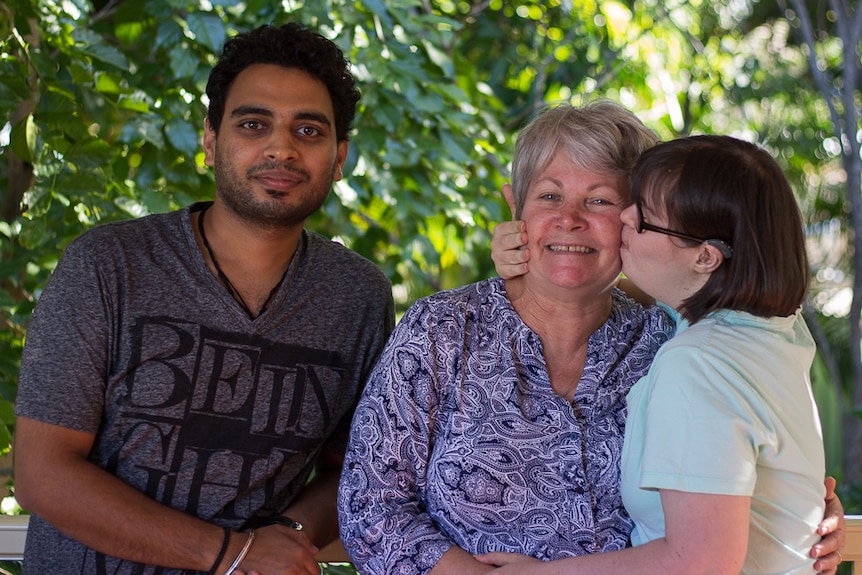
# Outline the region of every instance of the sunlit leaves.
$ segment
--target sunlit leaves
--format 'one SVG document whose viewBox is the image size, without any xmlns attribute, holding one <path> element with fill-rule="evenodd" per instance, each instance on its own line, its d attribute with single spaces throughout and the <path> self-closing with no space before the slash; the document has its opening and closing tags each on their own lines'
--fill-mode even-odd
<svg viewBox="0 0 862 575">
<path fill-rule="evenodd" d="M 175 77 L 180 78 L 191 77 L 199 65 L 199 61 L 195 54 L 190 51 L 187 46 L 179 45 L 171 49 L 169 55 L 170 67 Z"/>
<path fill-rule="evenodd" d="M 23 214 L 0 240 L 4 258 L 30 270 L 9 284 L 30 297 L 46 279 L 60 247 L 95 223 L 171 210 L 213 196 L 213 178 L 200 153 L 200 133 L 206 111 L 204 89 L 210 67 L 228 35 L 266 23 L 303 22 L 335 40 L 352 63 L 362 95 L 343 180 L 308 226 L 343 242 L 377 263 L 391 277 L 400 309 L 427 293 L 493 275 L 488 246 L 492 225 L 510 216 L 499 192 L 507 177 L 516 132 L 537 109 L 549 103 L 607 96 L 631 108 L 665 139 L 693 132 L 740 133 L 769 144 L 800 189 L 802 205 L 812 224 L 838 221 L 842 238 L 849 234 L 839 154 L 828 110 L 807 81 L 806 52 L 793 42 L 791 27 L 769 2 L 737 3 L 721 0 L 547 0 L 489 0 L 330 0 L 324 1 L 156 0 L 119 2 L 97 15 L 86 1 L 17 0 L 0 28 L 16 32 L 0 40 L 0 110 L 6 119 L 17 106 L 33 97 L 32 119 L 4 129 L 13 142 L 0 153 L 32 158 L 36 182 L 23 198 Z M 842 59 L 841 43 L 825 34 L 816 50 L 821 67 L 832 68 Z M 838 270 L 847 260 L 828 261 Z M 0 185 L 9 177 L 0 166 Z"/>
<path fill-rule="evenodd" d="M 180 118 L 169 118 L 165 125 L 165 133 L 172 146 L 180 152 L 192 157 L 200 146 L 198 130 Z"/>
<path fill-rule="evenodd" d="M 226 38 L 225 24 L 219 16 L 198 12 L 189 13 L 186 23 L 192 38 L 213 52 L 217 52 L 222 46 Z"/>
<path fill-rule="evenodd" d="M 72 35 L 76 48 L 81 53 L 101 62 L 109 64 L 117 68 L 125 70 L 129 67 L 128 61 L 124 55 L 114 47 L 105 43 L 99 35 L 85 28 L 81 27 L 75 29 Z"/>
<path fill-rule="evenodd" d="M 37 127 L 32 115 L 27 115 L 26 117 L 12 126 L 9 144 L 10 148 L 20 159 L 31 163 L 34 161 L 37 135 Z"/>
</svg>

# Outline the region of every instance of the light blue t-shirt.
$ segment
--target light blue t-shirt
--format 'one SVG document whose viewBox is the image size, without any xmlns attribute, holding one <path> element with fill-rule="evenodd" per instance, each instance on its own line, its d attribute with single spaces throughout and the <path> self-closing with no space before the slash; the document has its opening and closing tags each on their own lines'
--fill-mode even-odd
<svg viewBox="0 0 862 575">
<path fill-rule="evenodd" d="M 710 315 L 692 326 L 680 318 L 677 335 L 660 349 L 648 374 L 630 390 L 622 462 L 622 490 L 624 503 L 636 525 L 631 538 L 635 546 L 665 536 L 659 489 L 751 497 L 750 534 L 743 574 L 814 573 L 808 549 L 818 540 L 814 530 L 823 517 L 825 464 L 820 422 L 808 377 L 815 352 L 814 342 L 800 313 L 787 317 L 761 318 L 742 312 L 723 310 Z"/>
</svg>

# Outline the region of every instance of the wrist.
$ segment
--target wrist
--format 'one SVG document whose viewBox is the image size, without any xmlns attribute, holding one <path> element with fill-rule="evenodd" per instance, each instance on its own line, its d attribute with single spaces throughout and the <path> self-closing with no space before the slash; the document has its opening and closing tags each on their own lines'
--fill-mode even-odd
<svg viewBox="0 0 862 575">
<path fill-rule="evenodd" d="M 246 533 L 240 534 L 246 537 L 238 537 L 234 539 L 242 539 L 241 546 L 235 556 L 231 553 L 228 553 L 226 559 L 221 563 L 225 563 L 229 558 L 233 557 L 231 561 L 223 575 L 232 575 L 240 566 L 250 550 L 255 537 L 255 532 L 253 528 Z M 230 547 L 237 548 L 233 545 L 230 545 Z"/>
<path fill-rule="evenodd" d="M 223 561 L 227 552 L 231 536 L 231 532 L 229 528 L 225 527 L 223 529 L 223 536 L 220 549 L 210 569 L 207 573 L 207 575 L 216 575 L 217 570 Z"/>
</svg>

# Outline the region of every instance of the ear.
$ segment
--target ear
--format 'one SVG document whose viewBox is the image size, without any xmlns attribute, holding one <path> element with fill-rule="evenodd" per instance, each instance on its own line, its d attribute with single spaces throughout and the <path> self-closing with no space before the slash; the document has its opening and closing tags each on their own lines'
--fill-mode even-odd
<svg viewBox="0 0 862 575">
<path fill-rule="evenodd" d="M 205 121 L 203 140 L 203 147 L 205 155 L 205 165 L 212 167 L 214 166 L 215 154 L 217 135 L 210 123 L 208 117 Z"/>
<path fill-rule="evenodd" d="M 509 183 L 503 184 L 502 191 L 505 199 L 510 209 L 513 219 L 515 219 L 516 209 L 515 203 L 513 198 L 511 186 Z"/>
<path fill-rule="evenodd" d="M 697 260 L 694 265 L 694 270 L 698 273 L 709 274 L 716 270 L 724 261 L 724 257 L 718 249 L 714 246 L 704 242 L 699 248 Z"/>
<path fill-rule="evenodd" d="M 335 181 L 340 181 L 343 177 L 343 173 L 342 169 L 347 157 L 349 145 L 347 140 L 338 141 L 337 147 L 336 164 L 333 179 Z"/>
</svg>

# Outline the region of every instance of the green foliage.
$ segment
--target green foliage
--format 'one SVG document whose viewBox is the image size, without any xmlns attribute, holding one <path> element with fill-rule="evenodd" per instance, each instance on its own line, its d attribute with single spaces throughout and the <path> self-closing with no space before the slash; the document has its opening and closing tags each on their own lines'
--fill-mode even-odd
<svg viewBox="0 0 862 575">
<path fill-rule="evenodd" d="M 349 564 L 341 564 L 331 563 L 329 564 L 321 564 L 322 572 L 321 570 L 321 575 L 357 575 L 358 572 Z"/>
<path fill-rule="evenodd" d="M 392 280 L 400 312 L 419 296 L 493 275 L 488 243 L 493 224 L 510 216 L 498 190 L 506 179 L 516 130 L 543 104 L 601 95 L 629 106 L 664 138 L 696 132 L 732 133 L 768 145 L 796 184 L 811 233 L 812 264 L 817 272 L 811 291 L 843 381 L 833 387 L 829 370 L 819 363 L 814 375 L 824 420 L 840 421 L 840 406 L 852 385 L 846 324 L 825 315 L 854 272 L 845 245 L 852 231 L 831 118 L 808 76 L 804 49 L 795 41 L 788 20 L 770 3 L 755 3 L 756 12 L 746 13 L 740 3 L 718 0 L 693 2 L 562 0 L 490 0 L 480 3 L 461 0 L 285 0 L 145 0 L 141 2 L 13 0 L 0 5 L 0 195 L 5 215 L 0 224 L 0 418 L 0 451 L 8 449 L 19 359 L 33 304 L 67 243 L 96 224 L 170 210 L 213 196 L 214 185 L 200 148 L 208 71 L 227 36 L 262 24 L 298 20 L 334 39 L 349 57 L 363 93 L 345 173 L 322 210 L 309 221 L 309 227 L 339 240 L 378 264 Z M 823 66 L 840 64 L 840 49 L 829 35 L 823 37 Z M 840 431 L 827 424 L 832 462 L 841 455 Z M 32 185 L 17 180 L 21 167 L 32 167 Z"/>
</svg>

